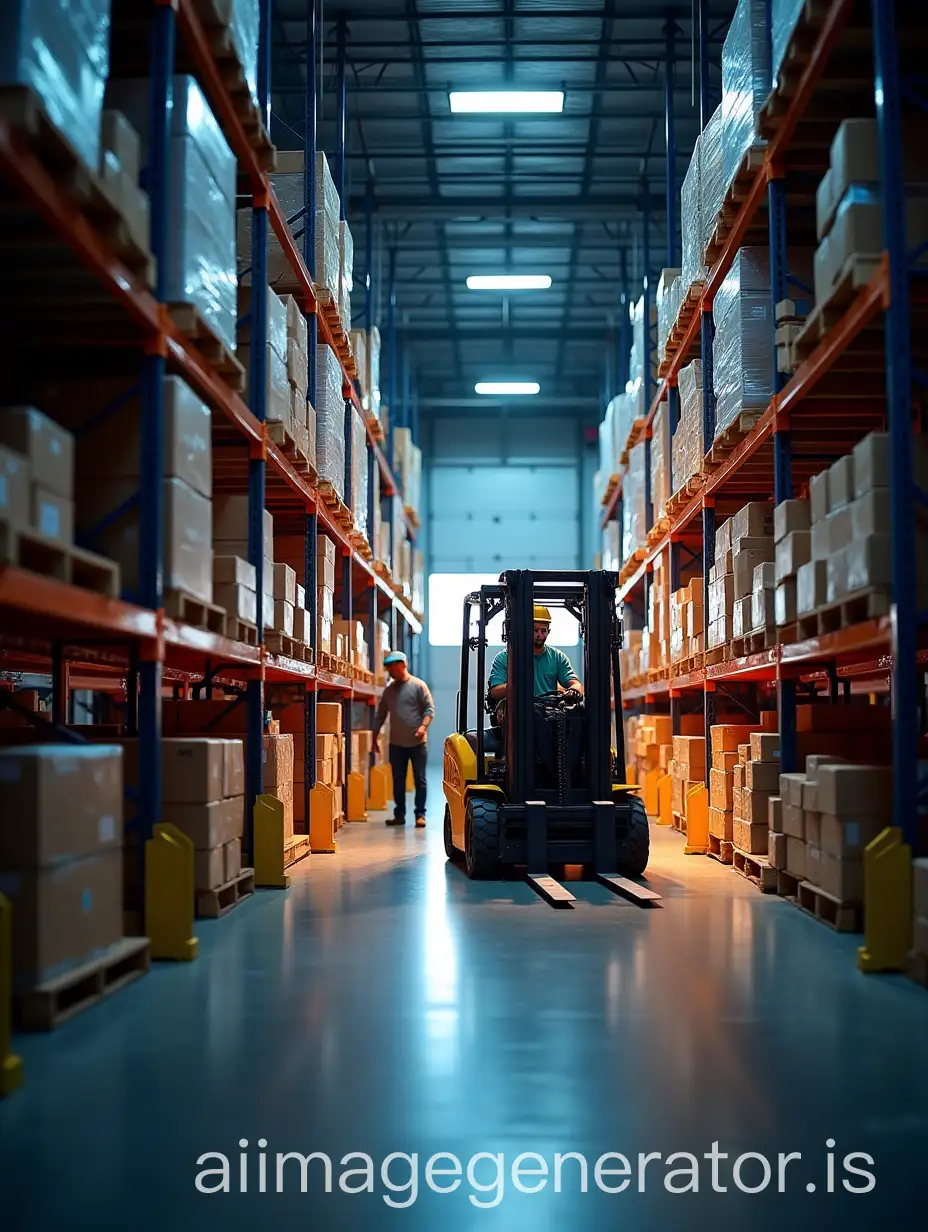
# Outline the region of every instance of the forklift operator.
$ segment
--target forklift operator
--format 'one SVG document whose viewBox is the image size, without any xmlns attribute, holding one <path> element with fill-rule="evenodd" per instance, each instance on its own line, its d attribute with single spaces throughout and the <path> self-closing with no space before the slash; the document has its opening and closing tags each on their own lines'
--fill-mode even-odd
<svg viewBox="0 0 928 1232">
<path fill-rule="evenodd" d="M 570 690 L 582 696 L 582 686 L 567 655 L 559 649 L 546 645 L 550 630 L 551 616 L 547 607 L 535 604 L 534 609 L 533 640 L 534 644 L 534 696 L 558 692 L 558 686 L 565 690 Z M 489 698 L 497 704 L 504 700 L 507 692 L 507 650 L 502 650 L 496 655 L 491 668 L 489 680 Z"/>
</svg>

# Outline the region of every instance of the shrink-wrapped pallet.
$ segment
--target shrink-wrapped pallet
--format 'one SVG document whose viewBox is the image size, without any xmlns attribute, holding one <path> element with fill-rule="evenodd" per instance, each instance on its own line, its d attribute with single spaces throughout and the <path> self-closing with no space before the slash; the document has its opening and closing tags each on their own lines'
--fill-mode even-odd
<svg viewBox="0 0 928 1232">
<path fill-rule="evenodd" d="M 621 566 L 619 558 L 619 523 L 614 519 L 610 519 L 603 529 L 602 536 L 602 570 L 617 572 Z"/>
<path fill-rule="evenodd" d="M 603 486 L 607 483 L 611 475 L 616 474 L 618 470 L 618 457 L 615 450 L 615 398 L 607 406 L 605 415 L 599 426 L 599 471 L 602 477 Z"/>
<path fill-rule="evenodd" d="M 642 295 L 636 303 L 632 312 L 632 331 L 633 343 L 630 358 L 630 378 L 628 394 L 631 398 L 630 417 L 632 421 L 647 416 L 649 409 L 649 388 L 652 394 L 657 378 L 657 356 L 655 347 L 651 344 L 653 337 L 653 330 L 657 323 L 657 311 L 655 303 L 650 304 L 648 329 L 645 328 L 644 299 Z M 646 343 L 650 354 L 650 385 L 645 380 L 645 363 Z"/>
<path fill-rule="evenodd" d="M 316 467 L 320 480 L 329 482 L 341 498 L 344 494 L 345 466 L 344 418 L 345 410 L 342 388 L 342 373 L 338 358 L 328 346 L 317 346 L 316 388 Z"/>
<path fill-rule="evenodd" d="M 696 360 L 682 369 L 678 378 L 678 386 L 680 402 L 680 418 L 673 436 L 672 451 L 673 462 L 672 477 L 672 491 L 677 492 L 689 478 L 702 470 L 705 452 L 703 436 L 703 413 L 702 368 L 701 361 Z"/>
<path fill-rule="evenodd" d="M 699 219 L 701 251 L 704 259 L 708 245 L 712 239 L 719 213 L 724 202 L 727 186 L 725 175 L 723 108 L 721 104 L 712 114 L 702 135 Z M 706 269 L 711 264 L 705 260 Z"/>
<path fill-rule="evenodd" d="M 724 135 L 724 176 L 726 189 L 732 183 L 746 153 L 758 140 L 758 120 L 760 112 L 770 92 L 771 80 L 770 41 L 766 16 L 766 0 L 739 0 L 722 49 L 722 100 Z"/>
<path fill-rule="evenodd" d="M 647 532 L 645 444 L 642 440 L 630 450 L 627 470 L 624 477 L 622 506 L 623 524 L 622 547 L 622 562 L 626 562 L 637 549 L 645 545 Z"/>
<path fill-rule="evenodd" d="M 614 473 L 617 469 L 619 460 L 624 452 L 631 430 L 634 418 L 635 400 L 629 393 L 622 393 L 612 400 L 611 404 L 613 408 L 613 442 L 612 453 L 613 459 L 612 470 L 604 476 L 607 481 L 610 473 Z"/>
<path fill-rule="evenodd" d="M 701 215 L 701 170 L 703 133 L 696 140 L 691 160 L 681 186 L 681 236 L 682 240 L 681 299 L 685 297 L 691 285 L 705 280 L 706 272 L 702 262 L 703 242 Z"/>
<path fill-rule="evenodd" d="M 257 103 L 257 67 L 260 25 L 259 0 L 230 0 L 228 29 L 252 99 Z"/>
<path fill-rule="evenodd" d="M 741 248 L 715 297 L 713 312 L 715 324 L 713 353 L 716 406 L 716 434 L 726 428 L 743 412 L 761 412 L 769 405 L 773 384 L 773 333 L 768 251 L 764 248 Z"/>
<path fill-rule="evenodd" d="M 352 407 L 349 412 L 351 416 L 352 434 L 352 497 L 351 506 L 355 529 L 367 537 L 368 530 L 368 478 L 369 454 L 365 424 L 360 414 Z"/>
<path fill-rule="evenodd" d="M 381 338 L 379 329 L 375 326 L 368 332 L 366 348 L 367 378 L 367 391 L 362 406 L 365 411 L 381 419 Z"/>
<path fill-rule="evenodd" d="M 786 51 L 794 29 L 805 4 L 805 0 L 772 0 L 772 64 L 771 81 L 776 82 Z"/>
<path fill-rule="evenodd" d="M 661 401 L 658 406 L 652 425 L 651 448 L 651 497 L 654 522 L 664 516 L 666 503 L 670 495 L 669 456 L 669 410 L 667 401 Z"/>
<path fill-rule="evenodd" d="M 315 282 L 328 289 L 337 303 L 339 292 L 340 262 L 340 206 L 338 194 L 324 153 L 316 152 L 316 183 L 315 254 L 316 259 Z"/>
<path fill-rule="evenodd" d="M 354 242 L 347 222 L 341 221 L 339 225 L 339 269 L 338 302 L 339 314 L 342 325 L 347 334 L 351 328 L 351 294 L 353 283 Z"/>
<path fill-rule="evenodd" d="M 676 318 L 679 302 L 674 303 L 674 288 L 678 287 L 681 270 L 677 268 L 664 268 L 658 283 L 656 295 L 657 307 L 657 337 L 658 363 L 665 358 L 668 336 Z"/>
</svg>

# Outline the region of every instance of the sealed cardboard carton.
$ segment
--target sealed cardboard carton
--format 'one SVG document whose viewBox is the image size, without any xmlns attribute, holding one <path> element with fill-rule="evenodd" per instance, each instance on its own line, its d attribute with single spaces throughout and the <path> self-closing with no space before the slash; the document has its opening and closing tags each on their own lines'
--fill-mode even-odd
<svg viewBox="0 0 928 1232">
<path fill-rule="evenodd" d="M 889 817 L 892 798 L 892 773 L 890 769 L 870 766 L 840 765 L 823 765 L 818 770 L 818 804 L 820 811 L 834 815 Z"/>
<path fill-rule="evenodd" d="M 256 588 L 256 568 L 248 559 L 232 554 L 226 555 L 216 554 L 213 558 L 213 579 L 215 584 L 220 584 L 241 586 L 254 592 Z"/>
<path fill-rule="evenodd" d="M 774 508 L 774 539 L 778 543 L 793 531 L 808 531 L 811 526 L 810 506 L 808 500 L 790 499 L 782 502 Z"/>
<path fill-rule="evenodd" d="M 343 717 L 342 706 L 338 703 L 317 703 L 317 733 L 337 735 L 341 733 L 343 728 Z"/>
<path fill-rule="evenodd" d="M 195 886 L 197 890 L 210 890 L 222 886 L 225 882 L 225 848 L 223 844 L 211 849 L 195 851 Z"/>
<path fill-rule="evenodd" d="M 783 833 L 783 805 L 782 798 L 778 796 L 772 796 L 768 798 L 768 826 L 770 831 L 776 833 Z"/>
<path fill-rule="evenodd" d="M 805 880 L 807 863 L 806 858 L 806 846 L 804 840 L 788 834 L 786 846 L 786 869 L 793 876 L 801 880 Z"/>
<path fill-rule="evenodd" d="M 26 407 L 0 407 L 0 444 L 27 460 L 32 482 L 69 500 L 73 497 L 74 453 L 72 436 L 51 419 L 34 408 Z"/>
<path fill-rule="evenodd" d="M 723 771 L 711 768 L 709 772 L 709 801 L 710 807 L 724 811 L 732 811 L 732 775 Z"/>
<path fill-rule="evenodd" d="M 764 732 L 752 732 L 750 738 L 751 759 L 755 761 L 774 762 L 779 763 L 780 757 L 780 740 L 778 732 Z"/>
<path fill-rule="evenodd" d="M 822 815 L 814 811 L 808 811 L 803 809 L 805 837 L 807 844 L 818 848 L 822 848 Z"/>
<path fill-rule="evenodd" d="M 759 761 L 749 760 L 745 767 L 745 786 L 753 791 L 769 794 L 777 792 L 779 779 L 779 761 Z"/>
<path fill-rule="evenodd" d="M 197 850 L 204 851 L 219 847 L 237 837 L 241 837 L 243 817 L 243 801 L 242 796 L 227 800 L 217 800 L 210 803 L 192 804 L 170 804 L 166 802 L 163 809 L 163 820 L 176 826 L 190 838 Z"/>
<path fill-rule="evenodd" d="M 223 772 L 223 797 L 231 797 L 244 795 L 245 784 L 244 748 L 242 740 L 225 740 L 224 745 Z"/>
<path fill-rule="evenodd" d="M 203 738 L 171 738 L 162 741 L 162 787 L 165 804 L 206 804 L 222 799 L 224 792 L 226 740 Z"/>
<path fill-rule="evenodd" d="M 222 608 L 231 618 L 257 626 L 257 598 L 254 590 L 241 585 L 222 583 L 214 583 L 213 592 L 213 602 Z"/>
<path fill-rule="evenodd" d="M 788 837 L 780 832 L 769 831 L 768 836 L 768 860 L 772 867 L 782 870 L 786 870 L 787 848 Z"/>
<path fill-rule="evenodd" d="M 825 892 L 845 904 L 857 904 L 863 901 L 863 865 L 861 859 L 851 858 L 838 858 L 823 852 L 820 859 L 820 875 L 819 886 Z"/>
<path fill-rule="evenodd" d="M 224 859 L 224 882 L 228 883 L 238 877 L 242 871 L 241 839 L 237 838 L 223 845 Z"/>
<path fill-rule="evenodd" d="M 264 739 L 263 760 L 263 784 L 266 791 L 270 791 L 284 783 L 292 784 L 294 775 L 294 742 L 292 733 L 277 735 L 266 735 Z"/>
<path fill-rule="evenodd" d="M 819 848 L 807 840 L 806 849 L 806 880 L 817 886 L 821 887 L 822 870 L 821 866 L 822 862 L 822 854 Z"/>
<path fill-rule="evenodd" d="M 752 823 L 735 817 L 733 821 L 733 838 L 734 846 L 739 850 L 750 854 L 767 855 L 769 847 L 768 831 L 765 824 Z"/>
<path fill-rule="evenodd" d="M 295 605 L 296 597 L 296 573 L 289 565 L 282 563 L 275 563 L 274 570 L 274 598 L 277 603 L 286 603 L 290 605 Z"/>
<path fill-rule="evenodd" d="M 880 816 L 839 817 L 826 813 L 820 815 L 821 846 L 827 854 L 836 858 L 848 857 L 861 859 L 866 846 L 884 830 L 889 823 Z"/>
<path fill-rule="evenodd" d="M 783 832 L 792 837 L 804 841 L 805 837 L 805 815 L 801 807 L 788 804 L 784 802 L 782 806 L 782 818 Z"/>
<path fill-rule="evenodd" d="M 720 840 L 731 842 L 733 838 L 733 813 L 729 810 L 724 810 L 710 806 L 708 813 L 708 825 L 709 833 Z"/>
</svg>

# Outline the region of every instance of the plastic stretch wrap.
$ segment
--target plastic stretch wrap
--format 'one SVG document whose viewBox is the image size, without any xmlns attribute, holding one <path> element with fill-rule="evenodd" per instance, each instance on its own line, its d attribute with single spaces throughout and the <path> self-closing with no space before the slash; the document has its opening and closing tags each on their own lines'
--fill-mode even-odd
<svg viewBox="0 0 928 1232">
<path fill-rule="evenodd" d="M 351 328 L 351 294 L 353 283 L 354 242 L 347 222 L 341 221 L 339 225 L 339 234 L 340 256 L 338 294 L 339 310 L 343 326 L 347 333 Z"/>
<path fill-rule="evenodd" d="M 613 460 L 610 470 L 605 473 L 605 480 L 618 469 L 618 461 L 624 451 L 632 426 L 634 401 L 628 393 L 622 393 L 613 398 L 610 404 L 613 409 L 613 417 L 612 452 Z"/>
<path fill-rule="evenodd" d="M 712 114 L 702 135 L 701 176 L 700 186 L 699 221 L 701 252 L 701 261 L 714 233 L 719 213 L 723 205 L 727 188 L 725 172 L 723 108 L 721 104 Z M 708 268 L 708 262 L 703 261 L 703 267 Z"/>
<path fill-rule="evenodd" d="M 713 350 L 717 433 L 729 425 L 744 411 L 762 411 L 769 405 L 773 382 L 773 359 L 768 250 L 761 248 L 742 248 L 738 252 L 731 268 L 715 296 L 714 307 L 715 337 Z"/>
<path fill-rule="evenodd" d="M 701 227 L 701 171 L 703 135 L 699 134 L 696 140 L 690 163 L 681 186 L 682 267 L 681 272 L 682 292 L 683 296 L 693 284 L 705 280 L 706 272 L 702 262 L 703 245 Z"/>
<path fill-rule="evenodd" d="M 340 207 L 339 198 L 324 154 L 318 151 L 316 159 L 316 194 L 315 249 L 316 262 L 315 281 L 328 289 L 338 300 L 340 271 Z"/>
<path fill-rule="evenodd" d="M 258 0 L 231 0 L 229 18 L 229 30 L 244 73 L 246 83 L 253 100 L 257 101 L 257 67 L 260 21 L 259 4 Z"/>
<path fill-rule="evenodd" d="M 618 523 L 614 520 L 610 520 L 603 529 L 602 542 L 602 570 L 618 572 L 622 563 L 619 559 L 619 530 Z"/>
<path fill-rule="evenodd" d="M 632 314 L 632 327 L 633 343 L 630 358 L 630 377 L 631 419 L 642 418 L 648 414 L 647 392 L 644 378 L 645 370 L 645 347 L 646 337 L 644 311 L 644 300 L 642 296 L 635 305 Z M 652 345 L 650 349 L 651 369 L 651 385 L 652 391 L 657 378 L 657 359 L 656 350 Z M 657 326 L 657 307 L 652 303 L 650 307 L 650 327 Z M 651 336 L 649 330 L 648 342 Z"/>
<path fill-rule="evenodd" d="M 360 414 L 352 408 L 352 497 L 351 506 L 356 530 L 367 536 L 368 500 L 368 461 L 369 455 L 366 429 Z"/>
<path fill-rule="evenodd" d="M 342 375 L 338 358 L 328 346 L 317 346 L 316 390 L 316 468 L 320 479 L 330 483 L 341 498 L 344 493 L 345 465 L 344 433 L 345 429 L 344 420 L 345 408 L 342 389 Z"/>
<path fill-rule="evenodd" d="M 766 0 L 739 0 L 722 49 L 722 101 L 724 132 L 724 172 L 726 188 L 731 184 L 746 153 L 757 140 L 757 123 L 760 112 L 770 92 L 770 45 L 766 17 Z"/>
<path fill-rule="evenodd" d="M 99 167 L 101 118 L 106 80 L 109 68 L 110 0 L 5 0 L 0 7 L 0 85 L 22 85 L 30 87 L 41 99 L 50 122 L 63 134 L 75 152 L 92 171 Z"/>
<path fill-rule="evenodd" d="M 603 483 L 607 482 L 610 476 L 617 472 L 618 467 L 616 455 L 614 451 L 614 429 L 613 416 L 615 399 L 608 404 L 604 418 L 599 426 L 599 469 L 604 478 Z"/>
<path fill-rule="evenodd" d="M 792 34 L 804 6 L 805 0 L 772 0 L 772 81 L 776 81 Z"/>
<path fill-rule="evenodd" d="M 236 254 L 236 160 L 197 82 L 190 76 L 176 76 L 173 81 L 173 103 L 170 134 L 170 178 L 166 301 L 194 304 L 208 326 L 231 350 L 235 350 L 237 285 Z M 107 105 L 119 107 L 141 138 L 143 163 L 147 163 L 149 127 L 149 83 L 147 79 L 112 80 L 107 87 Z"/>
<path fill-rule="evenodd" d="M 366 348 L 367 370 L 367 387 L 366 401 L 363 405 L 365 410 L 380 418 L 381 406 L 381 374 L 380 370 L 381 362 L 381 338 L 379 329 L 375 326 L 368 332 Z"/>
<path fill-rule="evenodd" d="M 680 418 L 673 436 L 672 449 L 673 468 L 672 475 L 672 487 L 674 492 L 678 491 L 690 477 L 702 470 L 705 453 L 703 434 L 702 366 L 700 361 L 694 361 L 680 371 L 678 381 L 680 404 Z"/>
<path fill-rule="evenodd" d="M 669 410 L 667 401 L 662 401 L 658 406 L 652 425 L 651 450 L 651 494 L 654 522 L 664 516 L 666 503 L 670 495 L 670 479 L 668 465 L 670 460 L 668 456 L 668 418 Z"/>
<path fill-rule="evenodd" d="M 625 475 L 623 486 L 622 521 L 622 557 L 623 563 L 629 559 L 634 552 L 645 544 L 647 532 L 646 517 L 646 491 L 645 446 L 643 441 L 635 445 L 630 452 L 627 471 Z"/>
<path fill-rule="evenodd" d="M 594 474 L 593 479 L 594 507 L 594 518 L 598 513 L 599 509 L 603 502 L 605 495 L 605 482 L 602 471 L 598 469 Z"/>
<path fill-rule="evenodd" d="M 676 319 L 679 303 L 674 304 L 674 289 L 679 282 L 680 268 L 665 268 L 662 272 L 658 283 L 656 295 L 658 328 L 657 337 L 658 361 L 662 360 L 666 354 L 666 345 L 670 331 Z"/>
</svg>

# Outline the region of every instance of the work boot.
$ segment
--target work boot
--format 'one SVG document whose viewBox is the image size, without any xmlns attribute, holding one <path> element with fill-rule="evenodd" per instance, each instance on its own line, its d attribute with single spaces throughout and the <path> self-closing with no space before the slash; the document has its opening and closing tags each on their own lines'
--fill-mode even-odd
<svg viewBox="0 0 928 1232">
<path fill-rule="evenodd" d="M 417 816 L 415 822 L 416 828 L 425 828 L 426 824 L 426 818 L 423 816 Z"/>
<path fill-rule="evenodd" d="M 385 820 L 385 824 L 389 826 L 400 826 L 405 825 L 405 818 L 394 814 L 394 816 Z"/>
</svg>

